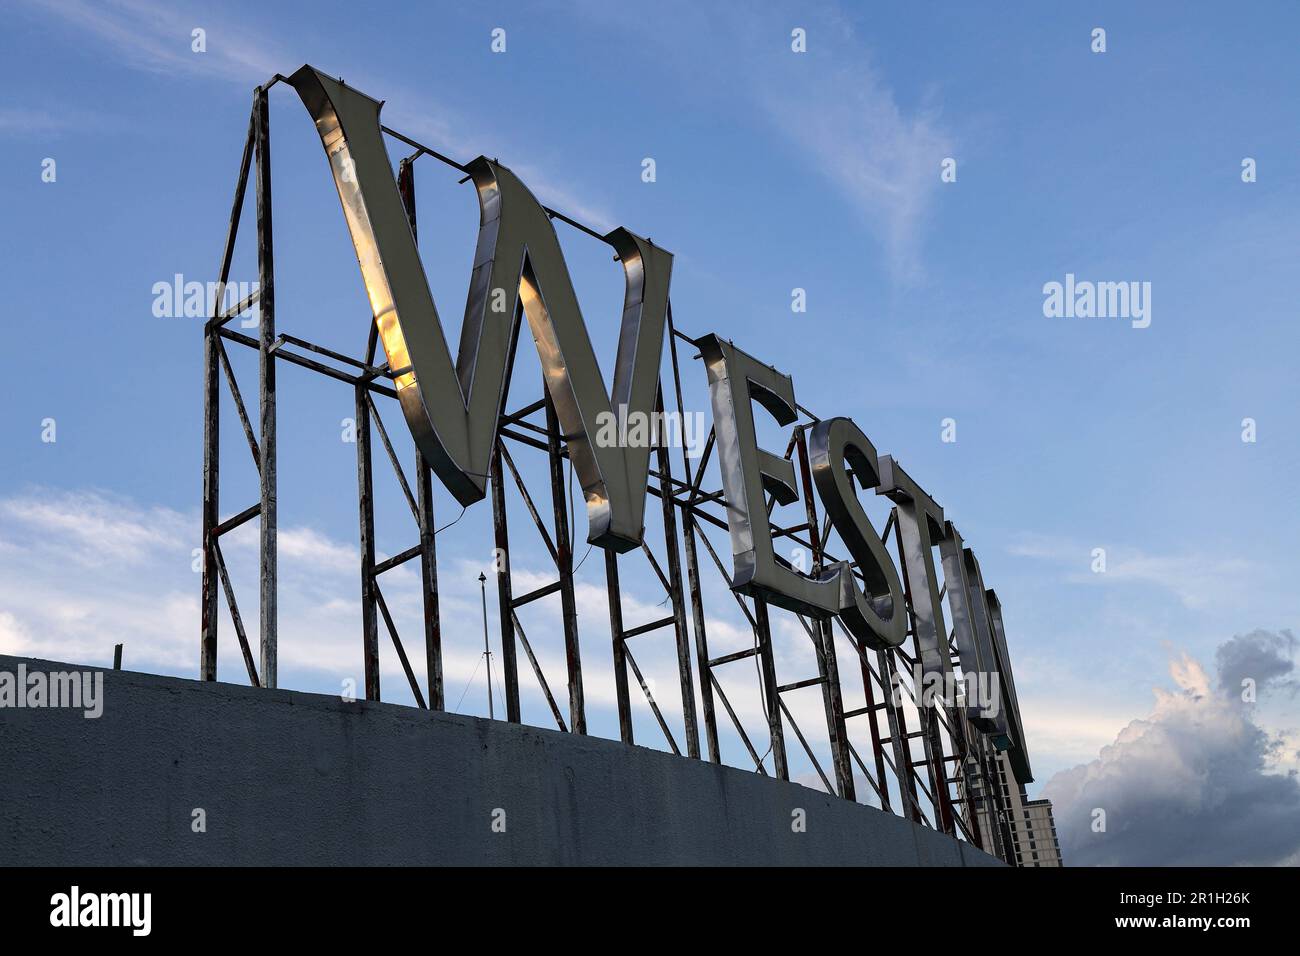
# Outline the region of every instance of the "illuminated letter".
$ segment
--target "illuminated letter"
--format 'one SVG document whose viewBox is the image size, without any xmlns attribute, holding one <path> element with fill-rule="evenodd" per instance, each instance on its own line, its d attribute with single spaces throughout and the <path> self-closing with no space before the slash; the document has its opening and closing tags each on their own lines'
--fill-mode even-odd
<svg viewBox="0 0 1300 956">
<path fill-rule="evenodd" d="M 797 501 L 793 463 L 757 447 L 752 401 L 758 401 L 781 425 L 788 425 L 797 419 L 792 379 L 711 334 L 696 341 L 707 367 L 717 446 L 734 561 L 733 589 L 797 612 L 807 612 L 822 618 L 839 610 L 838 568 L 816 579 L 802 575 L 775 556 L 764 492 L 770 493 L 782 505 Z"/>
<path fill-rule="evenodd" d="M 820 497 L 832 523 L 856 563 L 866 588 L 865 595 L 848 566 L 840 565 L 841 603 L 839 616 L 849 631 L 868 648 L 881 650 L 901 645 L 907 633 L 903 591 L 895 565 L 858 500 L 851 477 L 866 491 L 879 485 L 878 457 L 874 446 L 851 419 L 840 417 L 817 422 L 811 430 L 810 447 L 811 470 Z"/>
<path fill-rule="evenodd" d="M 554 229 L 545 210 L 511 171 L 481 156 L 465 167 L 477 190 L 481 220 L 458 356 L 454 364 L 393 175 L 379 125 L 380 103 L 305 65 L 289 78 L 314 120 L 326 151 L 404 415 L 418 447 L 457 501 L 466 506 L 484 497 L 490 455 L 506 393 L 522 309 L 535 339 L 549 391 L 587 502 L 590 543 L 624 552 L 640 544 L 650 447 L 603 447 L 594 441 L 600 415 L 620 406 L 648 415 L 654 407 L 665 324 L 672 255 L 620 227 L 603 238 L 614 248 L 625 272 L 626 290 L 612 394 L 606 391 Z"/>
</svg>

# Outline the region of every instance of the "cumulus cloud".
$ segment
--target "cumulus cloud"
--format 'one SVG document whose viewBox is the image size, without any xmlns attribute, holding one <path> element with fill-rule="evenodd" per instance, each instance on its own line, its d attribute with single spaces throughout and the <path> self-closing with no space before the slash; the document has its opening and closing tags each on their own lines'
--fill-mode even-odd
<svg viewBox="0 0 1300 956">
<path fill-rule="evenodd" d="M 117 642 L 125 643 L 128 668 L 192 677 L 197 665 L 199 606 L 198 546 L 201 528 L 197 509 L 186 512 L 92 489 L 71 491 L 37 487 L 0 499 L 0 652 L 74 662 L 105 663 Z M 282 667 L 350 675 L 357 671 L 356 611 L 337 595 L 355 595 L 356 545 L 337 541 L 309 527 L 286 526 L 280 529 Z M 250 642 L 257 644 L 256 526 L 250 524 L 222 541 Z M 221 672 L 226 679 L 242 679 L 243 664 L 222 609 Z M 392 604 L 405 610 L 415 579 L 411 572 L 394 571 Z"/>
<path fill-rule="evenodd" d="M 1286 688 L 1293 695 L 1298 687 L 1296 681 L 1288 677 L 1294 670 L 1293 656 L 1298 642 L 1291 631 L 1285 629 L 1278 633 L 1258 629 L 1248 634 L 1235 636 L 1216 650 L 1216 661 L 1221 686 L 1226 693 L 1237 694 L 1242 692 L 1244 683 L 1248 680 L 1254 681 L 1257 688 L 1267 685 L 1276 689 Z"/>
<path fill-rule="evenodd" d="M 1169 664 L 1176 690 L 1155 689 L 1156 706 L 1148 718 L 1132 721 L 1093 761 L 1053 776 L 1042 792 L 1052 803 L 1066 865 L 1280 865 L 1300 863 L 1300 786 L 1294 773 L 1276 772 L 1286 734 L 1271 735 L 1257 723 L 1254 704 L 1242 699 L 1241 679 L 1251 677 L 1261 698 L 1288 685 L 1296 639 L 1288 632 L 1257 631 L 1227 641 L 1217 650 L 1218 680 L 1212 680 L 1200 663 L 1185 653 Z M 1105 829 L 1096 833 L 1097 811 L 1105 811 Z"/>
</svg>

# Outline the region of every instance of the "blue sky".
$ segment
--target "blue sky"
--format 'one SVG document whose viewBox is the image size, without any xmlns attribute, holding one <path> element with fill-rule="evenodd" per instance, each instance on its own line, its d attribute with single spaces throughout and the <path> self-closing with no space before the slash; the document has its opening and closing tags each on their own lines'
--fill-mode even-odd
<svg viewBox="0 0 1300 956">
<path fill-rule="evenodd" d="M 201 445 L 200 322 L 152 315 L 154 282 L 214 279 L 254 85 L 308 62 L 385 101 L 384 121 L 463 161 L 484 153 L 512 166 L 545 202 L 601 228 L 624 225 L 676 253 L 672 298 L 678 326 L 690 334 L 717 332 L 793 375 L 799 402 L 823 416 L 849 415 L 948 509 L 1003 600 L 1038 788 L 1056 772 L 1093 759 L 1129 721 L 1147 714 L 1176 654 L 1208 662 L 1232 635 L 1300 625 L 1295 569 L 1299 409 L 1294 371 L 1300 160 L 1294 8 L 1267 4 L 1249 15 L 1214 4 L 1008 5 L 995 16 L 970 5 L 664 5 L 631 14 L 600 4 L 428 4 L 363 14 L 355 5 L 20 2 L 6 4 L 0 125 L 6 283 L 0 494 L 0 650 L 100 662 L 124 639 L 129 667 L 195 675 Z M 329 691 L 358 670 L 354 447 L 340 440 L 340 420 L 352 414 L 350 389 L 291 370 L 281 372 L 282 685 Z M 319 141 L 291 89 L 272 91 L 279 329 L 354 353 L 363 350 L 369 315 Z M 440 536 L 449 648 L 447 692 L 467 712 L 484 712 L 476 575 L 488 560 L 490 513 L 485 502 Z M 444 317 L 459 314 L 478 214 L 468 186 L 427 158 L 418 163 L 422 252 Z M 1043 284 L 1079 279 L 1151 282 L 1152 323 L 1043 316 Z M 602 246 L 561 230 L 599 357 L 611 358 L 623 280 Z M 253 504 L 256 482 L 228 405 L 224 513 Z M 379 464 L 381 549 L 392 554 L 415 542 L 403 502 Z M 1258 722 L 1282 739 L 1275 771 L 1295 766 L 1294 700 L 1260 702 Z M 247 621 L 256 618 L 252 527 L 235 549 Z M 629 625 L 663 615 L 652 578 L 634 574 Z M 391 585 L 408 646 L 417 657 L 414 576 Z M 605 620 L 599 556 L 582 568 L 588 619 Z M 521 348 L 511 407 L 536 398 L 537 360 Z M 583 634 L 591 680 L 608 683 L 608 637 Z M 780 631 L 791 680 L 811 665 L 793 625 Z M 540 612 L 534 624 L 558 686 L 563 652 Z M 617 735 L 604 683 L 591 693 L 595 731 Z M 647 666 L 672 701 L 671 655 L 647 645 Z M 715 587 L 718 646 L 745 640 Z M 541 545 L 521 543 L 515 565 L 545 584 Z M 702 368 L 686 360 L 692 407 L 707 407 Z M 403 700 L 402 676 L 385 644 L 385 690 Z M 241 673 L 232 632 L 224 627 L 222 675 Z M 255 251 L 242 244 L 233 278 L 255 279 Z M 239 355 L 245 396 L 255 395 L 255 363 Z M 657 746 L 655 726 L 642 711 L 638 737 Z M 793 288 L 807 289 L 808 312 L 790 311 Z M 807 30 L 807 54 L 789 49 L 794 27 Z M 440 523 L 460 513 L 439 487 Z M 1090 51 L 1092 28 L 1107 30 L 1107 52 Z M 957 159 L 957 182 L 939 181 L 944 158 Z M 1096 547 L 1107 549 L 1107 573 L 1089 570 Z M 942 419 L 956 419 L 957 442 L 940 441 Z M 206 29 L 207 52 L 191 52 L 192 29 Z M 396 409 L 380 406 L 393 433 L 405 432 Z M 495 27 L 506 29 L 507 52 L 490 52 Z M 1241 181 L 1244 157 L 1257 161 L 1257 182 Z M 657 181 L 641 181 L 643 158 L 655 158 Z M 1241 441 L 1245 417 L 1257 421 L 1258 441 Z M 42 182 L 43 159 L 56 160 L 57 181 Z M 57 422 L 57 442 L 40 440 L 46 418 Z M 800 712 L 818 727 L 814 690 Z M 534 695 L 526 712 L 548 722 Z"/>
</svg>

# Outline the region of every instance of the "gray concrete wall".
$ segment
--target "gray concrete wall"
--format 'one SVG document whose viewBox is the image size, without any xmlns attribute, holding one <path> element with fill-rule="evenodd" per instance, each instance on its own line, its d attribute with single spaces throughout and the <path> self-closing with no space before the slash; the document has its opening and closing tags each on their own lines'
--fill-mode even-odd
<svg viewBox="0 0 1300 956">
<path fill-rule="evenodd" d="M 0 709 L 0 864 L 316 865 L 399 864 L 1001 865 L 991 857 L 890 814 L 756 774 L 599 739 L 481 719 L 288 691 L 273 691 L 106 670 L 103 716 L 88 720 L 77 709 Z M 72 671 L 73 665 L 0 656 L 0 671 Z M 806 810 L 807 832 L 792 833 L 792 810 Z M 206 833 L 192 832 L 193 809 L 206 811 Z M 506 832 L 492 832 L 492 814 L 504 809 Z"/>
</svg>

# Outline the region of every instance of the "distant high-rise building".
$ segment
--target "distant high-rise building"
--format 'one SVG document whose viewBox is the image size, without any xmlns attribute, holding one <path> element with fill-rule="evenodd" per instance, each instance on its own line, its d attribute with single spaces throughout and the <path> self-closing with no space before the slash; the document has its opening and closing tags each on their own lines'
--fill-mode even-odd
<svg viewBox="0 0 1300 956">
<path fill-rule="evenodd" d="M 1000 836 L 1002 841 L 1009 841 L 1008 860 L 1021 867 L 1062 867 L 1063 862 L 1056 831 L 1051 802 L 1046 799 L 1028 800 L 1024 785 L 1016 781 L 1005 753 L 999 753 L 994 762 L 996 780 L 994 785 L 999 789 L 1005 814 Z M 986 802 L 978 811 L 979 824 L 987 846 L 994 846 L 989 815 L 989 807 Z"/>
</svg>

